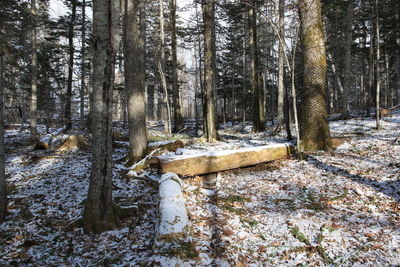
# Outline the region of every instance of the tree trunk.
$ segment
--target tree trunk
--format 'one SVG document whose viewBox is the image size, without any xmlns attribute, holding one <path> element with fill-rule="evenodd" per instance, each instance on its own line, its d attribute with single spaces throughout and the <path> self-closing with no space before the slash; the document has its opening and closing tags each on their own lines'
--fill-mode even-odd
<svg viewBox="0 0 400 267">
<path fill-rule="evenodd" d="M 375 26 L 376 34 L 376 39 L 375 37 L 376 43 L 376 129 L 380 130 L 380 116 L 379 112 L 380 106 L 380 35 L 379 14 L 379 4 L 378 0 L 376 0 L 376 4 L 375 9 L 376 7 L 376 12 L 375 16 L 376 16 Z"/>
<path fill-rule="evenodd" d="M 344 84 L 342 98 L 343 96 L 343 108 L 341 114 L 343 118 L 349 117 L 349 92 L 351 92 L 351 49 L 353 41 L 352 38 L 353 11 L 353 0 L 348 0 L 346 11 L 345 28 L 345 51 L 344 55 L 345 59 L 344 72 Z"/>
<path fill-rule="evenodd" d="M 264 116 L 263 93 L 260 87 L 259 80 L 259 71 L 258 73 L 259 65 L 258 55 L 257 34 L 257 24 L 255 2 L 254 0 L 249 0 L 248 14 L 249 22 L 249 38 L 250 60 L 250 78 L 253 94 L 253 128 L 254 132 L 260 132 L 265 130 L 265 121 Z"/>
<path fill-rule="evenodd" d="M 242 57 L 243 71 L 243 82 L 242 80 L 243 92 L 242 100 L 243 104 L 242 115 L 243 127 L 245 127 L 246 117 L 246 106 L 247 108 L 246 97 L 247 87 L 246 83 L 247 69 L 246 48 L 246 43 L 247 45 L 246 38 L 247 34 L 246 27 L 246 23 L 243 23 L 243 53 Z M 244 11 L 242 17 L 244 22 L 246 18 L 246 13 Z"/>
<path fill-rule="evenodd" d="M 299 13 L 301 20 L 301 36 L 303 51 L 303 85 L 301 129 L 300 133 L 302 144 L 305 150 L 309 151 L 318 150 L 329 150 L 331 147 L 331 140 L 326 108 L 326 53 L 321 13 L 321 4 L 320 0 L 299 0 Z"/>
<path fill-rule="evenodd" d="M 6 213 L 7 199 L 6 193 L 5 172 L 5 156 L 4 135 L 4 107 L 3 96 L 4 92 L 3 83 L 3 55 L 0 50 L 0 223 L 4 221 L 6 217 Z"/>
<path fill-rule="evenodd" d="M 207 0 L 202 3 L 203 16 L 204 32 L 205 43 L 204 46 L 205 61 L 204 65 L 205 69 L 206 105 L 206 111 L 204 115 L 204 119 L 206 123 L 205 133 L 208 141 L 211 142 L 218 140 L 218 135 L 217 128 L 218 130 L 217 120 L 216 97 L 217 76 L 216 69 L 216 56 L 215 33 L 215 0 Z"/>
<path fill-rule="evenodd" d="M 278 70 L 278 124 L 282 123 L 284 119 L 284 103 L 285 99 L 284 70 L 284 53 L 283 49 L 284 49 L 283 45 L 285 45 L 279 40 L 284 40 L 284 36 L 285 32 L 284 27 L 284 12 L 285 0 L 279 0 L 279 18 L 278 22 L 279 32 L 280 37 L 278 41 L 279 41 L 279 45 Z"/>
<path fill-rule="evenodd" d="M 182 109 L 180 101 L 180 91 L 178 81 L 178 75 L 177 68 L 178 70 L 177 53 L 177 48 L 176 25 L 176 0 L 170 0 L 169 4 L 170 12 L 171 34 L 171 41 L 172 63 L 172 86 L 173 96 L 174 118 L 174 127 L 173 131 L 178 132 L 184 128 L 184 123 L 182 113 Z"/>
<path fill-rule="evenodd" d="M 115 228 L 119 224 L 116 211 L 113 205 L 112 192 L 112 109 L 113 88 L 115 57 L 119 47 L 120 30 L 119 32 L 120 4 L 120 0 L 99 0 L 93 2 L 93 45 L 94 49 L 93 54 L 93 110 L 92 114 L 93 118 L 92 127 L 92 165 L 90 183 L 83 214 L 83 227 L 86 232 L 100 232 Z"/>
<path fill-rule="evenodd" d="M 124 30 L 124 47 L 125 65 L 125 88 L 128 105 L 128 116 L 129 138 L 130 145 L 129 152 L 130 159 L 135 162 L 143 158 L 147 147 L 146 109 L 145 100 L 145 43 L 144 37 L 145 29 L 143 25 L 145 18 L 145 11 L 143 1 L 135 0 L 125 0 Z"/>
<path fill-rule="evenodd" d="M 38 115 L 37 104 L 38 95 L 37 94 L 37 27 L 37 15 L 36 0 L 31 0 L 31 11 L 33 27 L 31 35 L 32 51 L 32 64 L 31 68 L 32 73 L 31 80 L 31 96 L 30 127 L 30 132 L 32 141 L 36 142 L 38 137 L 37 126 Z"/>
<path fill-rule="evenodd" d="M 85 59 L 86 53 L 85 55 L 86 37 L 86 19 L 85 15 L 86 7 L 86 0 L 83 0 L 82 5 L 82 40 L 81 47 L 82 45 L 81 52 L 82 61 L 81 64 L 81 78 L 80 99 L 80 128 L 83 129 L 85 124 L 84 118 L 84 114 L 85 108 L 84 109 L 85 99 L 85 78 L 86 70 Z"/>
<path fill-rule="evenodd" d="M 159 0 L 160 8 L 160 53 L 158 65 L 159 73 L 160 73 L 161 85 L 163 89 L 162 109 L 162 115 L 164 122 L 164 129 L 165 133 L 170 134 L 172 133 L 171 124 L 171 113 L 170 109 L 168 91 L 165 74 L 165 41 L 164 18 L 164 5 L 163 0 Z"/>
<path fill-rule="evenodd" d="M 76 8 L 77 4 L 76 0 L 72 0 L 71 2 L 72 6 L 71 21 L 70 19 L 68 36 L 69 50 L 69 58 L 68 69 L 67 92 L 66 96 L 65 117 L 67 130 L 72 128 L 72 115 L 71 111 L 72 101 L 72 84 L 73 80 L 74 60 L 74 50 L 75 52 L 73 40 L 74 40 L 74 30 L 76 14 Z"/>
</svg>

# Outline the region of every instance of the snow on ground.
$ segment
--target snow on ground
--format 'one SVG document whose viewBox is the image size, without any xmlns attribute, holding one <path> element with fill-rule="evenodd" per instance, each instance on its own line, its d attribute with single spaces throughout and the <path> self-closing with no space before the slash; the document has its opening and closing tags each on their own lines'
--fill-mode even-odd
<svg viewBox="0 0 400 267">
<path fill-rule="evenodd" d="M 70 231 L 63 230 L 67 223 L 81 214 L 89 181 L 91 156 L 89 151 L 61 154 L 50 151 L 33 151 L 28 147 L 29 131 L 6 130 L 6 167 L 9 196 L 9 212 L 8 221 L 0 226 L 0 266 L 18 265 L 23 266 L 143 266 L 165 261 L 165 256 L 180 256 L 179 265 L 194 266 L 218 265 L 223 266 L 267 266 L 320 265 L 361 266 L 370 265 L 389 266 L 400 265 L 400 232 L 399 228 L 400 176 L 400 144 L 394 142 L 400 135 L 400 113 L 382 120 L 382 131 L 373 130 L 375 120 L 359 119 L 331 122 L 331 130 L 335 136 L 343 136 L 345 141 L 334 153 L 311 153 L 304 161 L 293 158 L 208 176 L 184 179 L 184 189 L 191 226 L 192 241 L 177 248 L 166 251 L 153 250 L 157 217 L 157 190 L 140 180 L 125 180 L 123 164 L 115 164 L 114 179 L 114 198 L 117 203 L 124 206 L 137 205 L 141 207 L 142 215 L 123 220 L 119 229 L 96 235 L 84 235 L 81 229 Z M 178 153 L 191 154 L 209 150 L 222 150 L 265 145 L 284 142 L 283 132 L 273 138 L 269 132 L 253 135 L 248 127 L 243 129 L 235 125 L 221 131 L 222 141 L 213 145 L 197 140 Z M 116 161 L 125 155 L 125 149 L 116 149 L 114 156 Z M 153 135 L 162 138 L 162 134 L 152 129 Z M 363 130 L 365 134 L 354 134 Z"/>
</svg>

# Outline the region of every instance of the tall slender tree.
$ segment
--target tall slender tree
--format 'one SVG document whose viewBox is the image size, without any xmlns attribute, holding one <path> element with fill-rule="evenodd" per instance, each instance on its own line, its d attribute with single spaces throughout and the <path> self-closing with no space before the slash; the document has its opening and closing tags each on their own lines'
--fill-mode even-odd
<svg viewBox="0 0 400 267">
<path fill-rule="evenodd" d="M 278 0 L 278 14 L 279 12 L 278 19 L 278 28 L 280 37 L 278 41 L 279 41 L 279 49 L 278 54 L 279 52 L 278 65 L 278 124 L 282 124 L 282 122 L 284 119 L 284 108 L 285 96 L 284 73 L 284 45 L 282 41 L 279 40 L 285 40 L 284 37 L 285 32 L 284 25 L 284 16 L 285 0 Z"/>
<path fill-rule="evenodd" d="M 74 44 L 74 30 L 76 21 L 76 17 L 77 1 L 75 0 L 71 0 L 71 15 L 69 23 L 68 38 L 69 55 L 68 68 L 67 92 L 66 97 L 65 115 L 66 125 L 67 130 L 72 128 L 72 115 L 71 111 L 72 105 L 72 88 L 74 69 L 74 55 L 75 51 Z"/>
<path fill-rule="evenodd" d="M 112 110 L 113 88 L 115 57 L 119 47 L 120 35 L 119 23 L 120 13 L 120 0 L 98 0 L 93 2 L 93 87 L 92 106 L 93 110 L 92 115 L 92 164 L 90 182 L 87 198 L 85 204 L 83 216 L 83 227 L 86 232 L 99 232 L 111 229 L 118 225 L 117 212 L 113 204 L 112 191 Z"/>
<path fill-rule="evenodd" d="M 38 137 L 37 127 L 38 113 L 38 93 L 37 88 L 38 84 L 37 49 L 37 13 L 36 0 L 31 0 L 31 13 L 32 23 L 31 40 L 32 50 L 31 73 L 31 99 L 30 122 L 30 129 L 31 139 L 35 142 Z"/>
<path fill-rule="evenodd" d="M 326 52 L 321 14 L 321 4 L 320 0 L 299 0 L 299 12 L 301 23 L 301 37 L 303 52 L 303 84 L 302 107 L 302 112 L 300 136 L 304 149 L 309 151 L 316 150 L 329 150 L 331 147 L 331 141 L 330 132 L 327 115 L 326 102 L 326 70 L 327 66 L 326 57 Z"/>
<path fill-rule="evenodd" d="M 264 105 L 264 95 L 262 90 L 260 86 L 259 71 L 259 63 L 257 39 L 257 25 L 256 4 L 255 0 L 248 0 L 248 7 L 249 31 L 249 38 L 250 60 L 250 77 L 251 85 L 253 92 L 253 130 L 256 132 L 265 131 Z"/>
<path fill-rule="evenodd" d="M 85 63 L 86 55 L 86 0 L 82 0 L 82 20 L 81 27 L 82 27 L 81 54 L 82 59 L 81 60 L 81 77 L 80 98 L 80 125 L 81 129 L 83 129 L 85 124 L 84 122 L 85 100 L 85 85 L 86 65 L 86 61 Z"/>
<path fill-rule="evenodd" d="M 160 32 L 160 48 L 158 60 L 158 68 L 160 76 L 162 89 L 163 89 L 162 109 L 162 114 L 164 122 L 164 129 L 165 133 L 170 134 L 172 133 L 171 124 L 171 114 L 169 102 L 169 97 L 166 79 L 165 68 L 165 38 L 164 15 L 164 5 L 163 0 L 159 0 L 159 10 Z"/>
<path fill-rule="evenodd" d="M 218 139 L 218 135 L 216 99 L 217 76 L 216 69 L 216 55 L 215 32 L 215 0 L 203 0 L 202 5 L 203 16 L 204 34 L 204 58 L 205 80 L 205 105 L 206 105 L 204 117 L 206 124 L 205 132 L 207 140 L 210 142 L 216 141 Z"/>
<path fill-rule="evenodd" d="M 176 0 L 170 0 L 169 5 L 170 12 L 171 34 L 171 41 L 172 63 L 172 80 L 174 115 L 174 132 L 178 132 L 184 128 L 184 123 L 182 114 L 182 110 L 180 96 L 180 90 L 178 80 L 178 73 L 177 50 L 177 46 L 176 11 L 177 6 L 176 4 Z"/>
<path fill-rule="evenodd" d="M 3 96 L 4 92 L 3 83 L 3 67 L 4 69 L 3 60 L 3 51 L 0 50 L 0 223 L 4 221 L 6 217 L 6 212 L 7 198 L 6 194 L 5 171 L 5 157 L 4 136 L 4 107 Z"/>
<path fill-rule="evenodd" d="M 125 88 L 128 105 L 128 115 L 129 137 L 130 144 L 129 155 L 130 159 L 134 162 L 138 161 L 144 156 L 147 146 L 146 114 L 145 97 L 145 69 L 144 65 L 145 59 L 145 28 L 143 24 L 145 23 L 145 14 L 144 1 L 134 0 L 125 0 L 124 31 L 124 38 L 123 38 L 125 62 Z"/>
</svg>

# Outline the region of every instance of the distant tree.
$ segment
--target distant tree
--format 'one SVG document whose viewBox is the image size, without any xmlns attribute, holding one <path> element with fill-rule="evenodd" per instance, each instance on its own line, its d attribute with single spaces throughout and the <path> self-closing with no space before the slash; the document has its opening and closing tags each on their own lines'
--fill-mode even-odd
<svg viewBox="0 0 400 267">
<path fill-rule="evenodd" d="M 326 52 L 324 40 L 323 26 L 321 16 L 321 4 L 320 0 L 299 0 L 299 13 L 301 21 L 301 37 L 303 57 L 303 92 L 301 105 L 302 113 L 300 133 L 302 144 L 305 150 L 309 151 L 318 150 L 329 150 L 331 147 L 331 141 L 330 132 L 327 115 L 326 102 L 326 70 L 327 66 L 326 59 Z"/>
<path fill-rule="evenodd" d="M 248 0 L 249 7 L 248 8 L 249 30 L 249 37 L 250 59 L 250 77 L 251 85 L 253 92 L 253 130 L 256 132 L 265 131 L 265 123 L 264 100 L 264 96 L 261 86 L 260 88 L 259 67 L 258 40 L 257 39 L 257 23 L 256 4 L 256 0 Z"/>
<path fill-rule="evenodd" d="M 205 123 L 205 134 L 208 141 L 211 142 L 218 140 L 218 136 L 216 97 L 217 78 L 216 67 L 216 56 L 215 33 L 215 0 L 204 0 L 202 3 L 203 18 L 204 30 L 204 58 L 205 80 L 205 91 L 206 89 L 205 98 L 205 113 L 203 114 Z"/>
<path fill-rule="evenodd" d="M 92 164 L 90 182 L 87 198 L 85 204 L 83 215 L 83 227 L 86 232 L 100 232 L 115 228 L 119 224 L 117 216 L 117 211 L 113 204 L 112 191 L 112 118 L 113 88 L 115 57 L 119 47 L 120 33 L 119 27 L 120 9 L 120 0 L 98 0 L 93 2 L 93 74 L 92 121 Z"/>
<path fill-rule="evenodd" d="M 38 111 L 38 96 L 37 85 L 38 81 L 37 68 L 37 13 L 36 0 L 31 0 L 31 16 L 32 20 L 31 43 L 32 48 L 31 73 L 31 95 L 30 126 L 31 140 L 35 142 L 38 137 L 37 129 Z"/>
<path fill-rule="evenodd" d="M 176 30 L 177 32 L 176 21 L 176 0 L 170 0 L 169 2 L 171 30 L 171 41 L 172 63 L 172 87 L 173 95 L 174 117 L 174 127 L 173 131 L 178 132 L 184 128 L 184 123 L 182 113 L 181 101 L 180 96 L 180 90 L 178 80 L 178 73 L 177 50 L 177 35 Z"/>
<path fill-rule="evenodd" d="M 75 51 L 74 44 L 74 30 L 76 22 L 76 18 L 77 0 L 72 0 L 68 2 L 70 2 L 71 8 L 71 12 L 68 30 L 68 46 L 69 50 L 68 73 L 67 88 L 65 112 L 66 126 L 67 130 L 72 128 L 72 115 L 71 111 L 72 105 L 72 88 L 74 69 L 74 55 Z"/>
</svg>

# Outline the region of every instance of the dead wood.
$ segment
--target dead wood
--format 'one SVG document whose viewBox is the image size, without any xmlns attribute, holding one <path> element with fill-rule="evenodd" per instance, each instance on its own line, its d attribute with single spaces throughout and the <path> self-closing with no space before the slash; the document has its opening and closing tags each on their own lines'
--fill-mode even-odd
<svg viewBox="0 0 400 267">
<path fill-rule="evenodd" d="M 236 150 L 210 152 L 202 153 L 197 155 L 169 157 L 163 156 L 158 157 L 160 168 L 162 173 L 173 172 L 180 175 L 189 176 L 211 173 L 254 165 L 283 158 L 291 155 L 295 150 L 294 146 L 290 144 L 281 144 L 277 145 L 274 145 L 240 149 Z"/>
</svg>

